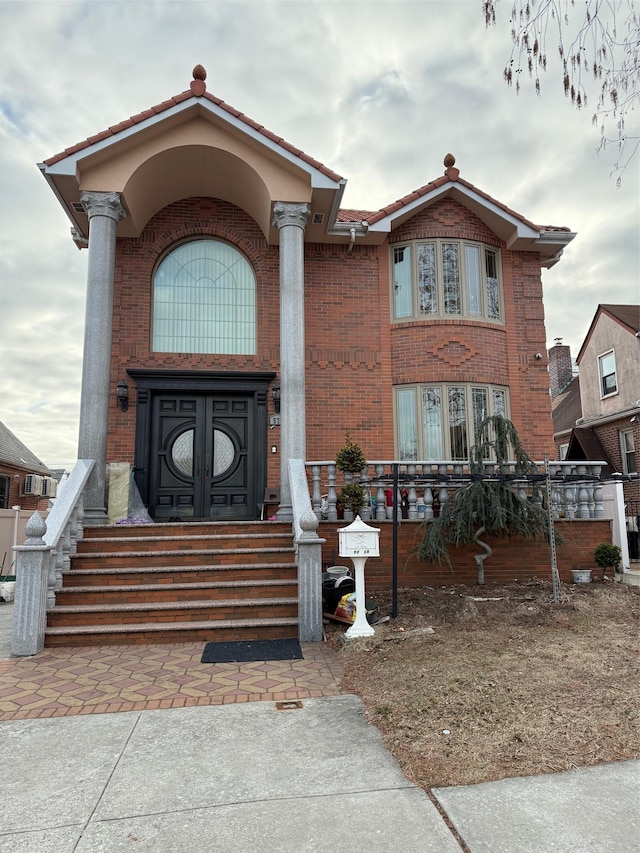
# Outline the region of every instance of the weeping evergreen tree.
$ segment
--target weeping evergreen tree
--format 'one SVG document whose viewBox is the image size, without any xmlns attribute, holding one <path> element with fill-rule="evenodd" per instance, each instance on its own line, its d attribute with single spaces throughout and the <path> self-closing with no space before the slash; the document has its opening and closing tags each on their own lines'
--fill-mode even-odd
<svg viewBox="0 0 640 853">
<path fill-rule="evenodd" d="M 479 426 L 476 444 L 472 447 L 469 460 L 471 480 L 456 491 L 454 495 L 441 505 L 439 516 L 426 523 L 424 537 L 418 549 L 419 559 L 441 564 L 445 562 L 451 566 L 449 551 L 451 545 L 458 546 L 475 543 L 484 552 L 474 555 L 478 570 L 478 584 L 484 584 L 484 561 L 494 553 L 490 546 L 479 538 L 484 535 L 518 535 L 528 539 L 543 533 L 548 539 L 549 527 L 547 512 L 543 504 L 542 475 L 524 448 L 513 423 L 501 416 L 489 416 Z M 526 477 L 531 484 L 531 498 L 525 498 L 519 493 L 518 480 Z M 491 459 L 495 460 L 496 479 L 488 479 L 485 471 L 486 462 Z M 510 461 L 515 461 L 515 471 L 505 479 L 506 465 Z"/>
</svg>

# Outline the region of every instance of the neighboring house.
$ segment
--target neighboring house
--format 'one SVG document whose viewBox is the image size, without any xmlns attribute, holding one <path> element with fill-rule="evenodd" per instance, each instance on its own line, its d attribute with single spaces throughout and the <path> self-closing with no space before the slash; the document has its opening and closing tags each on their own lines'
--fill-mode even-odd
<svg viewBox="0 0 640 853">
<path fill-rule="evenodd" d="M 513 419 L 529 452 L 539 459 L 553 450 L 540 268 L 552 267 L 575 235 L 566 228 L 537 225 L 461 177 L 452 155 L 446 155 L 444 174 L 376 212 L 340 208 L 346 180 L 208 92 L 203 68 L 197 66 L 189 89 L 44 161 L 39 167 L 71 221 L 75 245 L 89 248 L 86 335 L 78 458 L 97 459 L 85 503 L 87 523 L 104 521 L 105 462 L 124 461 L 134 465 L 141 494 L 154 520 L 209 518 L 256 519 L 267 487 L 280 489 L 279 518 L 291 518 L 288 459 L 332 460 L 349 430 L 370 459 L 466 460 L 478 423 L 488 414 L 501 413 Z"/>
<path fill-rule="evenodd" d="M 46 509 L 49 498 L 55 495 L 55 482 L 51 471 L 0 421 L 0 509 L 9 509 L 15 505 L 27 510 Z"/>
<path fill-rule="evenodd" d="M 638 474 L 636 450 L 640 445 L 640 305 L 600 304 L 577 357 L 579 376 L 563 386 L 566 375 L 566 347 L 556 346 L 549 350 L 549 357 L 555 443 L 558 457 L 573 460 L 604 460 L 607 464 L 604 473 Z M 640 481 L 636 478 L 624 485 L 625 501 L 640 501 Z"/>
</svg>

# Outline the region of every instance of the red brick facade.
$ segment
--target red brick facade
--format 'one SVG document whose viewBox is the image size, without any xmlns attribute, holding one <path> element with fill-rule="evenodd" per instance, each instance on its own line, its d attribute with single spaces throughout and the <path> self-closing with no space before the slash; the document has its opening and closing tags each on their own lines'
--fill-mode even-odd
<svg viewBox="0 0 640 853">
<path fill-rule="evenodd" d="M 545 353 L 545 333 L 539 258 L 535 253 L 510 252 L 482 222 L 458 202 L 446 197 L 404 223 L 391 234 L 389 243 L 425 237 L 445 237 L 474 240 L 501 249 L 505 324 L 465 320 L 432 320 L 395 323 L 391 321 L 389 246 L 341 243 L 305 244 L 307 459 L 333 459 L 348 429 L 361 444 L 368 459 L 394 458 L 393 385 L 449 380 L 509 386 L 511 415 L 529 452 L 537 459 L 553 451 L 552 430 L 546 361 L 534 358 L 537 352 Z M 127 377 L 127 369 L 215 370 L 222 371 L 279 371 L 279 248 L 268 244 L 256 223 L 244 212 L 230 203 L 210 198 L 191 198 L 171 204 L 152 217 L 139 238 L 117 240 L 111 388 L 124 378 L 131 387 L 131 405 L 125 414 L 113 403 L 109 421 L 107 461 L 133 461 L 136 408 L 135 384 Z M 243 252 L 255 270 L 257 285 L 257 352 L 255 356 L 154 353 L 150 351 L 152 282 L 155 267 L 165 252 L 179 242 L 204 236 L 224 239 Z M 268 454 L 268 484 L 279 481 L 279 459 Z M 277 444 L 277 430 L 267 435 L 267 444 Z"/>
<path fill-rule="evenodd" d="M 405 522 L 400 525 L 398 543 L 398 583 L 400 587 L 445 586 L 455 584 L 475 584 L 477 571 L 474 555 L 479 550 L 474 546 L 452 547 L 450 551 L 452 567 L 417 560 L 415 548 L 422 535 L 422 525 L 415 522 Z M 494 552 L 484 563 L 486 583 L 525 582 L 533 578 L 551 579 L 551 562 L 549 546 L 542 537 L 524 540 L 518 537 L 486 537 Z M 597 570 L 593 555 L 595 547 L 602 542 L 611 542 L 611 522 L 607 520 L 591 520 L 558 521 L 557 527 L 565 542 L 557 548 L 558 571 L 562 582 L 572 582 L 571 570 L 579 566 Z M 389 589 L 392 582 L 392 525 L 382 522 L 380 526 L 380 557 L 368 559 L 365 570 L 367 590 Z M 338 539 L 337 529 L 344 527 L 345 522 L 332 523 L 322 522 L 318 533 L 327 540 L 323 548 L 323 566 L 348 565 L 350 561 L 338 557 L 336 546 Z"/>
</svg>

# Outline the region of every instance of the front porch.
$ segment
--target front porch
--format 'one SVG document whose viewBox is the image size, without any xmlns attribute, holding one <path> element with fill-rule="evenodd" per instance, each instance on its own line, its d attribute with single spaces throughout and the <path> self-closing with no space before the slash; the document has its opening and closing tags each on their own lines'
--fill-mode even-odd
<svg viewBox="0 0 640 853">
<path fill-rule="evenodd" d="M 45 524 L 37 514 L 27 524 L 28 541 L 18 548 L 16 611 L 12 653 L 19 656 L 36 654 L 62 634 L 62 623 L 76 623 L 66 644 L 168 641 L 189 641 L 224 631 L 235 638 L 252 636 L 270 620 L 271 636 L 296 634 L 304 642 L 322 640 L 322 569 L 340 562 L 337 529 L 349 523 L 348 515 L 338 520 L 336 471 L 334 462 L 289 461 L 294 525 L 273 522 L 197 525 L 148 525 L 140 527 L 92 528 L 85 539 L 83 524 L 83 491 L 94 463 L 80 460 Z M 472 547 L 456 549 L 453 568 L 418 561 L 415 552 L 424 521 L 433 518 L 437 509 L 470 475 L 462 463 L 404 463 L 373 461 L 361 474 L 368 498 L 361 516 L 380 529 L 380 557 L 367 564 L 368 589 L 389 589 L 395 572 L 400 586 L 432 586 L 476 582 Z M 550 491 L 554 518 L 562 525 L 565 545 L 557 550 L 560 579 L 569 583 L 574 566 L 593 564 L 593 550 L 599 542 L 611 540 L 612 520 L 605 517 L 607 502 L 597 465 L 554 462 Z M 487 566 L 487 582 L 550 576 L 550 555 L 545 541 L 504 538 L 492 541 L 494 555 Z M 264 610 L 266 622 L 238 615 L 240 607 Z M 528 483 L 503 470 L 526 499 Z M 240 564 L 239 554 L 249 555 L 252 570 Z M 392 520 L 394 491 L 397 496 L 397 524 Z M 499 476 L 488 462 L 486 477 Z M 263 572 L 263 581 L 245 572 Z M 277 548 L 268 547 L 273 536 L 278 537 Z"/>
</svg>

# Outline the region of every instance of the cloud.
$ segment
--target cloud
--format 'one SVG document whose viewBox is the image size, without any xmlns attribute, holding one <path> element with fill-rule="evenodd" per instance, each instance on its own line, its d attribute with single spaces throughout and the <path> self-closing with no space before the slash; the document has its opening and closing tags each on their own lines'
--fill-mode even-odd
<svg viewBox="0 0 640 853">
<path fill-rule="evenodd" d="M 640 259 L 636 160 L 619 191 L 609 176 L 615 152 L 594 153 L 600 139 L 587 114 L 574 111 L 550 71 L 539 98 L 524 80 L 521 95 L 505 87 L 501 74 L 510 50 L 507 3 L 499 4 L 500 25 L 486 31 L 479 0 L 421 2 L 362 0 L 156 2 L 0 2 L 0 27 L 5 34 L 0 62 L 0 200 L 3 216 L 0 246 L 0 417 L 46 464 L 72 464 L 76 450 L 87 255 L 78 251 L 69 238 L 70 223 L 35 164 L 71 145 L 187 88 L 196 62 L 208 68 L 207 89 L 349 179 L 343 205 L 375 210 L 442 174 L 444 154 L 452 151 L 464 178 L 537 223 L 567 226 L 579 233 L 559 264 L 543 274 L 548 342 L 562 336 L 576 354 L 599 302 L 637 302 Z"/>
</svg>

